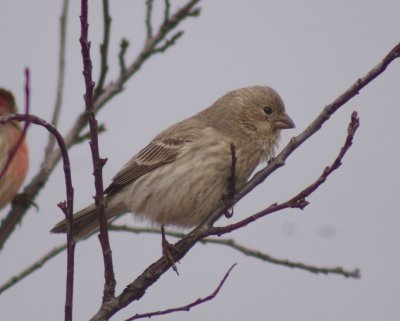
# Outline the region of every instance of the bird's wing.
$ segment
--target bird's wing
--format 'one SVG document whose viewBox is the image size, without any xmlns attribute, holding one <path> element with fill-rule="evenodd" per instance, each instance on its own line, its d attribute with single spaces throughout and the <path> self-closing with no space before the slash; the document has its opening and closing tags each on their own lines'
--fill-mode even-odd
<svg viewBox="0 0 400 321">
<path fill-rule="evenodd" d="M 161 166 L 174 161 L 182 154 L 182 150 L 185 144 L 190 143 L 191 139 L 181 139 L 165 138 L 167 139 L 153 141 L 142 150 L 135 156 L 115 175 L 111 184 L 104 192 L 107 194 L 114 193 L 128 184 L 133 182 L 140 177 L 148 173 Z"/>
</svg>

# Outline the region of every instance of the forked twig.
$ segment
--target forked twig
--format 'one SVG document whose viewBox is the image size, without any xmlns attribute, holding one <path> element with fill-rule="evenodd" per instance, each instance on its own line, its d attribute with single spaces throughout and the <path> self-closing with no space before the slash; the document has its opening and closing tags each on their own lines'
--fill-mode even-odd
<svg viewBox="0 0 400 321">
<path fill-rule="evenodd" d="M 134 316 L 125 320 L 126 321 L 131 321 L 143 318 L 151 318 L 155 316 L 159 316 L 173 313 L 178 312 L 186 311 L 190 311 L 190 309 L 198 305 L 202 304 L 215 298 L 221 289 L 233 268 L 237 265 L 236 264 L 235 262 L 226 273 L 215 290 L 209 295 L 203 298 L 200 298 L 184 306 L 178 307 L 176 308 L 172 308 L 160 311 L 152 312 L 141 314 L 137 314 Z"/>
</svg>

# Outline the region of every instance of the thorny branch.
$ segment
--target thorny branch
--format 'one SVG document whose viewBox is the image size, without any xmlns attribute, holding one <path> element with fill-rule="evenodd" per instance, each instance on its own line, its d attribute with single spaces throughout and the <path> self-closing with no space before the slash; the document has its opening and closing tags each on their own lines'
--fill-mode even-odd
<svg viewBox="0 0 400 321">
<path fill-rule="evenodd" d="M 90 131 L 90 144 L 92 157 L 95 192 L 95 202 L 98 215 L 100 230 L 99 238 L 102 249 L 104 265 L 104 273 L 105 281 L 103 295 L 103 303 L 109 301 L 114 298 L 116 281 L 115 278 L 112 257 L 112 252 L 110 246 L 108 234 L 107 221 L 105 214 L 105 203 L 103 191 L 103 183 L 102 170 L 107 160 L 100 157 L 98 138 L 98 125 L 94 112 L 93 95 L 94 83 L 92 79 L 92 63 L 90 53 L 90 44 L 88 41 L 88 0 L 81 0 L 81 35 L 80 39 L 83 64 L 83 73 L 85 81 L 85 85 L 86 89 L 84 97 L 86 105 L 86 110 Z M 102 56 L 104 61 L 106 56 Z"/>
</svg>

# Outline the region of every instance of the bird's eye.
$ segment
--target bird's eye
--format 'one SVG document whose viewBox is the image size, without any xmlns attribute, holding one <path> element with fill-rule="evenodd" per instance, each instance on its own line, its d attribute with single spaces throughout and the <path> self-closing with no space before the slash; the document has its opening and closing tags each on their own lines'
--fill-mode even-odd
<svg viewBox="0 0 400 321">
<path fill-rule="evenodd" d="M 264 108 L 263 106 L 263 111 L 264 111 L 266 115 L 271 115 L 273 111 L 271 107 L 267 106 L 265 106 Z"/>
</svg>

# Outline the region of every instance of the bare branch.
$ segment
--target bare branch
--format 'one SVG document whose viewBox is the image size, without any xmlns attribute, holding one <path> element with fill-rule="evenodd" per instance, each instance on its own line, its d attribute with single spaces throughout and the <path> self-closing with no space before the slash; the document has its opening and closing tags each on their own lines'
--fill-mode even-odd
<svg viewBox="0 0 400 321">
<path fill-rule="evenodd" d="M 111 22 L 112 20 L 109 11 L 109 0 L 103 0 L 103 18 L 104 24 L 103 41 L 100 46 L 101 60 L 101 67 L 99 77 L 95 91 L 94 96 L 94 101 L 98 95 L 102 92 L 107 73 L 109 68 L 108 65 L 108 55 L 110 36 Z"/>
<path fill-rule="evenodd" d="M 126 73 L 126 69 L 125 56 L 127 50 L 129 46 L 129 42 L 125 39 L 122 39 L 120 45 L 120 51 L 118 57 L 119 58 L 120 74 L 124 74 Z"/>
<path fill-rule="evenodd" d="M 148 39 L 152 38 L 153 34 L 152 26 L 152 22 L 151 20 L 152 16 L 153 4 L 153 0 L 146 0 L 146 19 L 145 23 L 146 25 L 147 39 Z"/>
<path fill-rule="evenodd" d="M 216 296 L 219 292 L 226 280 L 232 270 L 236 265 L 236 263 L 234 263 L 226 273 L 216 289 L 211 294 L 204 298 L 200 298 L 193 302 L 184 306 L 176 308 L 173 308 L 161 311 L 153 312 L 142 314 L 137 314 L 134 316 L 126 320 L 127 321 L 131 321 L 136 320 L 142 318 L 151 318 L 155 316 L 159 316 L 183 311 L 190 311 L 190 309 L 198 305 L 202 304 L 215 298 Z"/>
<path fill-rule="evenodd" d="M 98 125 L 94 112 L 93 93 L 94 83 L 92 79 L 92 63 L 90 53 L 90 44 L 88 41 L 88 0 L 81 0 L 81 35 L 80 39 L 83 64 L 83 72 L 86 90 L 84 95 L 86 106 L 86 110 L 91 136 L 90 144 L 93 164 L 93 170 L 95 190 L 96 191 L 95 198 L 96 210 L 98 214 L 100 229 L 99 239 L 101 244 L 104 264 L 104 274 L 105 280 L 103 298 L 103 303 L 108 301 L 114 298 L 116 281 L 115 281 L 111 250 L 109 242 L 107 220 L 105 213 L 105 203 L 103 191 L 103 183 L 102 170 L 107 159 L 101 159 L 99 154 L 98 131 Z"/>
<path fill-rule="evenodd" d="M 164 0 L 164 23 L 169 20 L 170 14 L 170 1 L 168 0 Z"/>
<path fill-rule="evenodd" d="M 351 270 L 347 270 L 342 267 L 318 267 L 314 265 L 307 264 L 300 262 L 296 262 L 286 259 L 281 259 L 262 252 L 258 250 L 251 249 L 238 243 L 233 239 L 225 239 L 208 237 L 199 241 L 202 244 L 215 244 L 229 247 L 251 257 L 270 263 L 289 267 L 290 268 L 300 269 L 317 274 L 336 274 L 352 278 L 360 278 L 360 273 L 359 269 Z M 18 274 L 13 276 L 1 286 L 0 284 L 0 294 L 26 277 L 41 267 L 51 259 L 66 249 L 66 243 L 51 250 L 42 257 L 38 259 L 31 265 Z M 137 234 L 147 233 L 160 235 L 160 229 L 156 228 L 134 227 L 126 225 L 121 225 L 111 224 L 109 227 L 109 231 L 122 232 L 127 232 Z M 181 239 L 185 237 L 186 233 L 165 230 L 165 235 Z"/>
<path fill-rule="evenodd" d="M 65 74 L 65 60 L 66 44 L 67 24 L 69 0 L 63 0 L 63 4 L 62 13 L 60 19 L 60 32 L 59 55 L 58 74 L 57 85 L 57 89 L 56 100 L 53 112 L 52 120 L 52 124 L 57 128 L 61 110 L 62 103 L 63 97 L 64 86 Z M 55 142 L 54 136 L 50 134 L 47 145 L 45 151 L 45 155 L 48 155 L 53 150 Z"/>
<path fill-rule="evenodd" d="M 183 31 L 179 31 L 170 38 L 172 39 L 167 39 L 163 44 L 153 50 L 153 53 L 163 53 L 169 48 L 175 44 L 178 39 L 182 36 L 183 36 L 184 32 Z"/>
<path fill-rule="evenodd" d="M 258 250 L 251 249 L 238 243 L 233 239 L 225 239 L 206 237 L 198 242 L 202 244 L 215 244 L 229 247 L 251 257 L 274 264 L 285 266 L 291 268 L 300 269 L 317 274 L 337 274 L 345 277 L 360 278 L 360 273 L 359 269 L 351 270 L 346 270 L 342 267 L 317 267 L 317 266 L 300 262 L 296 262 L 286 259 L 281 259 L 262 252 Z M 145 233 L 156 234 L 160 234 L 160 229 L 151 228 L 133 227 L 125 225 L 119 225 L 113 224 L 109 226 L 109 231 L 117 231 L 128 232 L 138 234 Z M 165 230 L 165 235 L 181 239 L 185 237 L 185 233 Z"/>
<path fill-rule="evenodd" d="M 341 275 L 347 278 L 360 278 L 360 273 L 359 268 L 351 271 L 343 269 L 343 267 L 318 267 L 314 265 L 307 264 L 300 262 L 296 262 L 285 259 L 280 259 L 264 253 L 263 252 L 245 247 L 237 243 L 232 239 L 221 239 L 207 238 L 200 241 L 202 243 L 212 243 L 227 246 L 232 248 L 248 256 L 259 259 L 263 261 L 296 269 L 300 269 L 317 274 L 336 274 Z"/>
<path fill-rule="evenodd" d="M 138 56 L 130 65 L 126 67 L 125 72 L 121 73 L 117 79 L 113 82 L 111 82 L 104 88 L 103 93 L 99 95 L 94 104 L 94 107 L 96 111 L 101 108 L 104 104 L 121 91 L 123 86 L 127 80 L 139 70 L 145 61 L 155 54 L 161 52 L 156 50 L 158 46 L 166 37 L 174 29 L 184 20 L 189 17 L 195 17 L 199 15 L 200 11 L 199 9 L 194 7 L 201 1 L 199 0 L 192 0 L 187 2 L 187 4 L 177 11 L 166 21 L 161 25 L 157 33 L 152 37 L 147 39 L 144 46 Z"/>
</svg>

